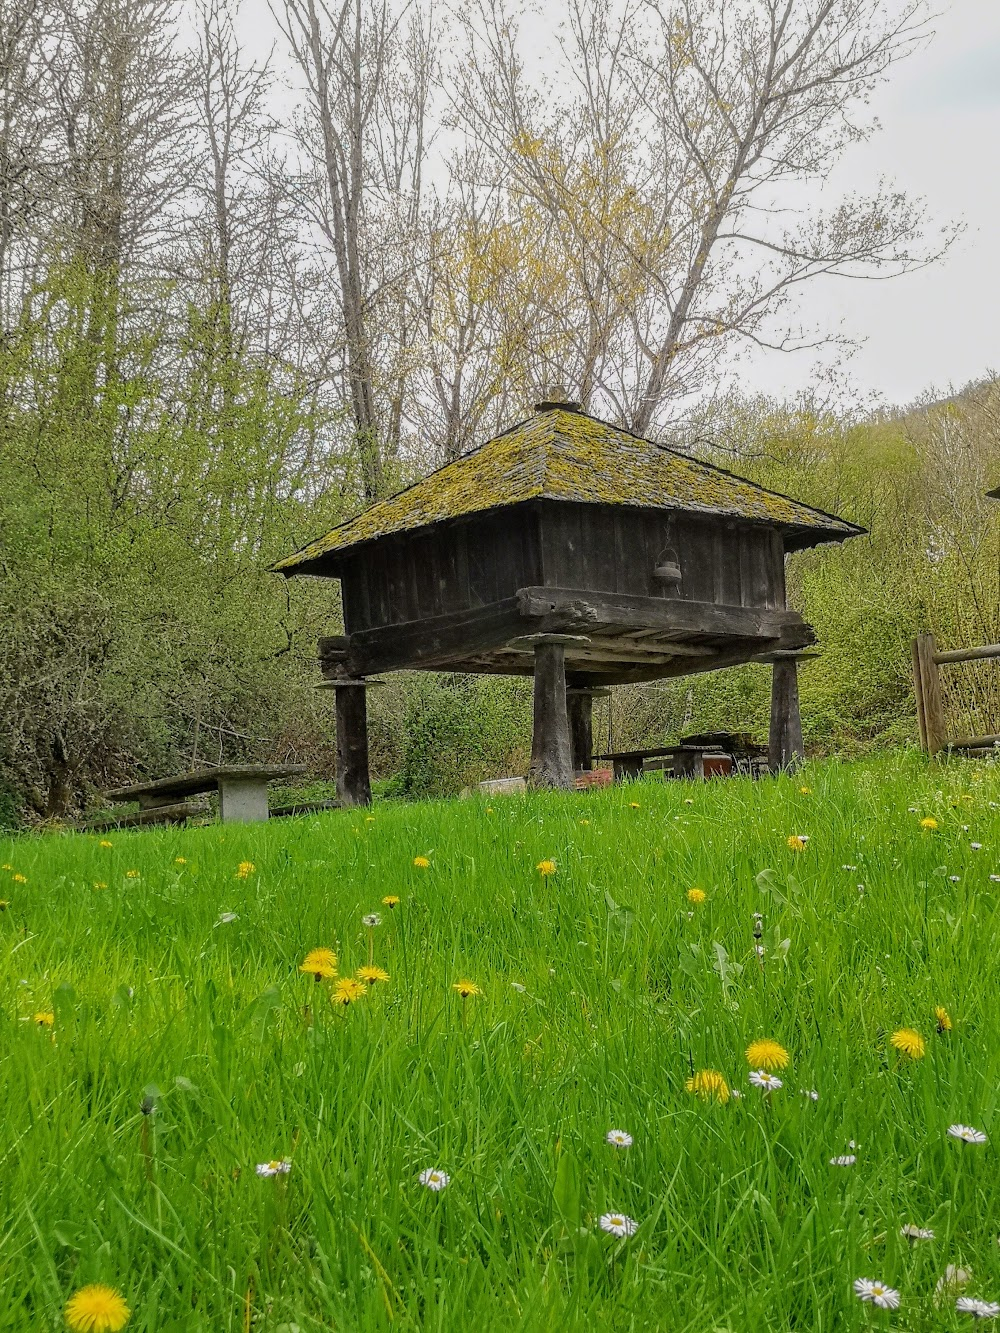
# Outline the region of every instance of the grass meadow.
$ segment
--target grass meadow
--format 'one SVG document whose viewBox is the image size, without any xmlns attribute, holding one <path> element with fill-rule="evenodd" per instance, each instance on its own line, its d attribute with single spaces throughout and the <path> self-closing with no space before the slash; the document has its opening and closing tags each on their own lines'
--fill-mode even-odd
<svg viewBox="0 0 1000 1333">
<path fill-rule="evenodd" d="M 1000 1003 L 1000 767 L 962 762 L 938 768 L 907 754 L 865 763 L 814 763 L 793 779 L 685 784 L 649 780 L 600 792 L 375 807 L 257 825 L 0 839 L 0 1024 L 0 1329 L 61 1330 L 70 1294 L 93 1281 L 116 1286 L 131 1308 L 128 1333 L 313 1333 L 317 1330 L 729 1330 L 954 1329 L 972 1326 L 955 1295 L 1000 1301 Z M 308 950 L 333 948 L 342 979 L 372 962 L 389 974 L 348 1005 L 331 1002 L 332 986 L 297 970 Z M 791 1059 L 771 1093 L 751 1084 L 745 1048 L 761 1037 L 781 1043 Z M 853 1293 L 857 1278 L 879 1279 L 900 1292 L 899 1309 L 882 1311 Z M 685 1085 L 703 1069 L 719 1071 L 733 1096 L 703 1100 Z M 923 1037 L 924 1056 L 911 1059 L 890 1044 L 901 1027 Z M 635 1219 L 635 1234 L 619 1238 L 600 1229 L 607 1213 Z M 948 1137 L 955 1122 L 984 1131 L 983 1145 Z M 967 1270 L 967 1286 L 940 1288 L 948 1264 Z M 420 1184 L 429 1168 L 448 1174 L 444 1190 Z M 627 1149 L 605 1141 L 611 1128 L 633 1136 Z M 261 1176 L 257 1165 L 288 1160 L 291 1169 Z M 933 1231 L 933 1239 L 907 1240 L 905 1225 Z M 947 1009 L 953 1029 L 938 1033 L 936 1007 Z M 482 991 L 463 999 L 453 986 L 465 979 Z"/>
</svg>

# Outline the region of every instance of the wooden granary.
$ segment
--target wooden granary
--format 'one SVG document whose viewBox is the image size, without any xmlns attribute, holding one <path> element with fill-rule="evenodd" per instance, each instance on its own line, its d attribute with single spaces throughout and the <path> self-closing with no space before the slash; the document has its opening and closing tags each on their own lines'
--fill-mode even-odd
<svg viewBox="0 0 1000 1333">
<path fill-rule="evenodd" d="M 274 566 L 281 574 L 340 578 L 345 633 L 319 642 L 321 669 L 336 698 L 339 796 L 347 804 L 369 801 L 365 686 L 374 674 L 400 669 L 527 674 L 534 676 L 534 724 L 531 777 L 536 784 L 569 787 L 574 768 L 591 767 L 591 711 L 594 692 L 616 684 L 681 675 L 757 660 L 773 662 L 772 760 L 782 765 L 801 749 L 795 656 L 814 641 L 813 630 L 785 603 L 785 553 L 860 534 L 860 527 L 594 418 L 568 402 L 545 402 L 529 418 L 335 529 Z"/>
</svg>

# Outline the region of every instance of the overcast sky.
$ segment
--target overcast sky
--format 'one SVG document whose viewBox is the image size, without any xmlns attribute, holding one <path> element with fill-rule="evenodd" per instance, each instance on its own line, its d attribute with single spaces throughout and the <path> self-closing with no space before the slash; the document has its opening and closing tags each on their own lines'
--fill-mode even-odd
<svg viewBox="0 0 1000 1333">
<path fill-rule="evenodd" d="M 933 39 L 896 67 L 872 103 L 882 128 L 868 143 L 854 147 L 822 191 L 828 205 L 846 193 L 869 190 L 884 176 L 909 195 L 926 199 L 934 223 L 961 222 L 966 228 L 945 258 L 927 269 L 888 281 L 817 280 L 803 288 L 802 321 L 810 327 L 841 332 L 862 344 L 841 368 L 851 398 L 860 403 L 876 399 L 903 405 L 930 391 L 943 395 L 1000 366 L 1000 0 L 938 0 Z M 790 396 L 816 382 L 817 353 L 806 351 L 797 354 L 755 353 L 730 370 L 744 391 Z M 245 0 L 244 21 L 250 19 L 249 44 L 264 53 L 276 35 L 267 0 Z M 541 10 L 550 21 L 561 0 L 542 0 Z M 275 68 L 282 69 L 280 43 L 275 53 Z"/>
<path fill-rule="evenodd" d="M 911 195 L 924 197 L 937 221 L 961 220 L 967 229 L 944 259 L 931 268 L 886 282 L 830 281 L 810 285 L 804 312 L 811 322 L 841 325 L 846 333 L 866 340 L 846 366 L 847 377 L 864 394 L 876 393 L 890 402 L 908 402 L 931 387 L 943 393 L 1000 366 L 1000 0 L 943 0 L 931 43 L 899 65 L 874 105 L 883 129 L 867 144 L 852 150 L 832 188 L 864 188 L 885 174 Z M 741 370 L 746 387 L 791 394 L 809 381 L 812 357 L 806 352 L 802 358 L 773 355 Z"/>
</svg>

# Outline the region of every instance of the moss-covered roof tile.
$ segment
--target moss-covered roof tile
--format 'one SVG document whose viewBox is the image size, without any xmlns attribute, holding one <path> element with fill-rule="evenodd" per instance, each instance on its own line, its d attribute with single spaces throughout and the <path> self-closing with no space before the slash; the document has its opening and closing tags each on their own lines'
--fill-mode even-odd
<svg viewBox="0 0 1000 1333">
<path fill-rule="evenodd" d="M 392 497 L 381 501 L 274 566 L 284 573 L 307 573 L 316 562 L 382 536 L 420 528 L 446 520 L 539 499 L 685 511 L 747 519 L 798 531 L 806 539 L 797 544 L 843 539 L 864 531 L 855 525 L 761 487 L 748 480 L 632 434 L 576 410 L 548 407 Z"/>
</svg>

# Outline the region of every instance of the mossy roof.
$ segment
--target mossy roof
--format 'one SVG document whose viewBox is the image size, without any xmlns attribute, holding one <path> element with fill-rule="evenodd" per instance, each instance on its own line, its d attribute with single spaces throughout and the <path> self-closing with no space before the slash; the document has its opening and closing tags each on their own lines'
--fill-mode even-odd
<svg viewBox="0 0 1000 1333">
<path fill-rule="evenodd" d="M 332 558 L 352 548 L 388 535 L 424 528 L 444 521 L 535 500 L 546 500 L 683 511 L 741 519 L 795 532 L 795 546 L 842 540 L 865 530 L 719 468 L 637 436 L 575 409 L 547 407 L 393 496 L 379 502 L 273 566 L 285 574 L 321 572 Z"/>
</svg>

